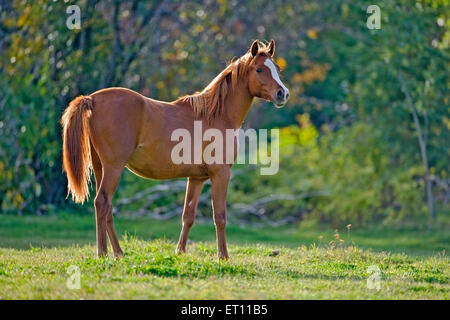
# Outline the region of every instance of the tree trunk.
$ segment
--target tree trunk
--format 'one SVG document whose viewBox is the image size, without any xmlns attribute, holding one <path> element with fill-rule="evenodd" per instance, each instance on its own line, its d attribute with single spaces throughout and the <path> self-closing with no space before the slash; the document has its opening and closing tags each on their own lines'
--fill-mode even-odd
<svg viewBox="0 0 450 320">
<path fill-rule="evenodd" d="M 417 132 L 422 161 L 425 169 L 425 179 L 426 185 L 427 201 L 430 215 L 433 220 L 435 219 L 435 212 L 433 195 L 432 191 L 432 187 L 429 170 L 429 166 L 427 157 L 426 142 L 422 132 L 417 110 L 414 105 L 400 70 L 398 72 L 398 77 L 403 91 L 406 97 L 408 103 L 412 110 L 413 117 Z"/>
</svg>

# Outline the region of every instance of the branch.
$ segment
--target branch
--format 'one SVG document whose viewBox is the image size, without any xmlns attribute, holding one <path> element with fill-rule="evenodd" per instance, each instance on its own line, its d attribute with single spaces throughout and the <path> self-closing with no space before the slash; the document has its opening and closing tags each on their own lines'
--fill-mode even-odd
<svg viewBox="0 0 450 320">
<path fill-rule="evenodd" d="M 238 212 L 249 212 L 253 213 L 257 215 L 263 215 L 259 210 L 269 203 L 280 200 L 287 200 L 289 201 L 301 199 L 317 196 L 327 196 L 331 193 L 327 191 L 316 191 L 318 192 L 313 192 L 298 194 L 297 195 L 287 194 L 271 195 L 260 198 L 248 204 L 237 203 L 232 205 L 232 208 Z"/>
<path fill-rule="evenodd" d="M 159 198 L 154 196 L 159 194 L 160 196 L 161 192 L 170 190 L 173 191 L 177 191 L 184 190 L 187 184 L 183 181 L 175 180 L 164 184 L 159 184 L 146 189 L 137 193 L 129 198 L 122 198 L 116 205 L 117 209 L 121 206 L 129 204 L 144 199 L 149 201 Z M 151 196 L 149 195 L 153 193 L 155 195 Z"/>
<path fill-rule="evenodd" d="M 417 132 L 418 136 L 419 145 L 422 159 L 425 170 L 426 188 L 428 205 L 431 217 L 434 219 L 435 217 L 434 203 L 429 171 L 429 166 L 427 157 L 426 144 L 421 128 L 420 122 L 418 116 L 418 112 L 414 105 L 410 94 L 408 90 L 400 69 L 398 71 L 398 79 L 401 85 L 402 90 L 406 97 L 408 103 L 412 111 L 413 117 Z"/>
</svg>

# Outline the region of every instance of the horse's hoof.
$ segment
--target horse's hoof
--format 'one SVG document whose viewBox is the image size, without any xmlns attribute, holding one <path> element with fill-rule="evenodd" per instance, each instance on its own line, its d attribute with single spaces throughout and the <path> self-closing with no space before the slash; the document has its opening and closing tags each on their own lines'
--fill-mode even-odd
<svg viewBox="0 0 450 320">
<path fill-rule="evenodd" d="M 186 250 L 185 249 L 177 248 L 175 251 L 176 254 L 179 255 L 186 253 Z"/>
</svg>

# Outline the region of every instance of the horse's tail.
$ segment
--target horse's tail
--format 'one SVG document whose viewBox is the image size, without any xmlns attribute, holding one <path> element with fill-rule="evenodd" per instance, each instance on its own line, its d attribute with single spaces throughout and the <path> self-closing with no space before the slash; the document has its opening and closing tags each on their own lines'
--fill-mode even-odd
<svg viewBox="0 0 450 320">
<path fill-rule="evenodd" d="M 88 121 L 93 109 L 93 102 L 91 96 L 80 96 L 71 101 L 69 105 L 64 112 L 61 119 L 61 124 L 63 128 L 63 171 L 67 172 L 68 184 L 68 195 L 71 194 L 73 200 L 78 203 L 82 203 L 89 198 L 89 189 L 88 185 L 90 181 L 91 169 L 91 155 L 89 133 L 89 125 Z"/>
</svg>

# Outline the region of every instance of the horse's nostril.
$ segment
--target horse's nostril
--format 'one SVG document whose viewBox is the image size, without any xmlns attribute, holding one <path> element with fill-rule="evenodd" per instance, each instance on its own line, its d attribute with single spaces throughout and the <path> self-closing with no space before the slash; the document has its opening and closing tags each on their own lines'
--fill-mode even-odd
<svg viewBox="0 0 450 320">
<path fill-rule="evenodd" d="M 284 92 L 281 90 L 280 89 L 277 93 L 277 98 L 281 100 L 283 98 Z"/>
</svg>

